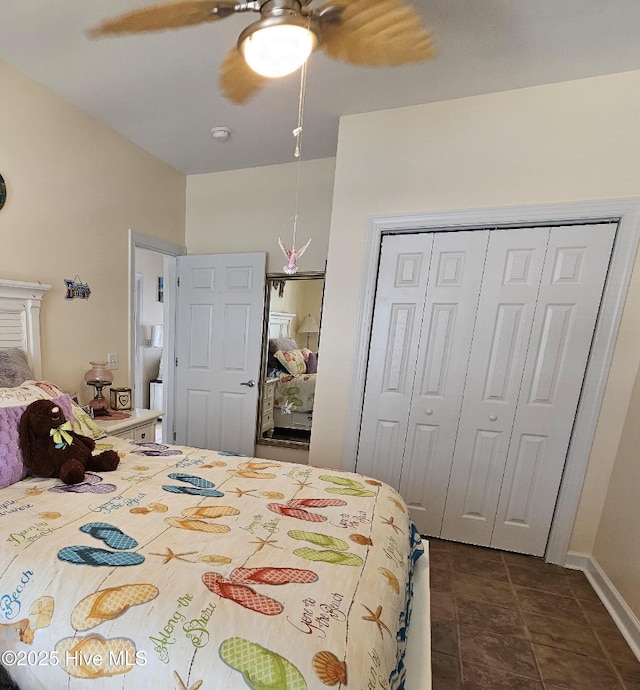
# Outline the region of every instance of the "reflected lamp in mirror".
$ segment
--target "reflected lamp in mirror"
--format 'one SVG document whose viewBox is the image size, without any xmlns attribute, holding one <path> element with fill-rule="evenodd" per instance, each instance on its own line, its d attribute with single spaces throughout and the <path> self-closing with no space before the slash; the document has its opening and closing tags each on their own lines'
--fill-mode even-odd
<svg viewBox="0 0 640 690">
<path fill-rule="evenodd" d="M 163 348 L 163 332 L 164 330 L 163 325 L 153 325 L 151 328 L 151 347 L 158 348 Z"/>
<path fill-rule="evenodd" d="M 308 349 L 309 343 L 309 338 L 310 334 L 315 334 L 319 332 L 319 326 L 318 321 L 316 317 L 310 314 L 308 314 L 304 319 L 298 331 L 299 334 L 306 334 L 307 340 L 306 345 Z"/>
<path fill-rule="evenodd" d="M 143 327 L 144 335 L 144 347 L 151 348 L 163 348 L 163 325 L 146 325 Z"/>
</svg>

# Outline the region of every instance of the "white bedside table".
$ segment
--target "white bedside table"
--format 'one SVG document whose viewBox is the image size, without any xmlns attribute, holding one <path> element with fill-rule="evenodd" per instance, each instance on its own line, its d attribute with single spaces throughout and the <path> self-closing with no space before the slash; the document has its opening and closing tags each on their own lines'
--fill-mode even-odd
<svg viewBox="0 0 640 690">
<path fill-rule="evenodd" d="M 160 410 L 135 409 L 131 412 L 131 416 L 126 419 L 111 420 L 109 417 L 98 417 L 94 419 L 96 424 L 109 435 L 143 441 L 155 442 L 155 434 L 157 421 L 164 413 Z"/>
<path fill-rule="evenodd" d="M 279 378 L 267 378 L 263 384 L 263 395 L 261 413 L 260 436 L 269 438 L 273 435 L 274 425 L 274 415 L 273 410 L 274 406 L 275 388 Z"/>
</svg>

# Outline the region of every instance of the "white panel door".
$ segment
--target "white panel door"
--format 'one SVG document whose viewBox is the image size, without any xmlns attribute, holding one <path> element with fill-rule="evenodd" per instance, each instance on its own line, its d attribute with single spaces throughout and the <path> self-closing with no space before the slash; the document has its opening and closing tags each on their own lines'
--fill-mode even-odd
<svg viewBox="0 0 640 690">
<path fill-rule="evenodd" d="M 177 258 L 178 290 L 176 332 L 175 422 L 176 442 L 184 445 L 253 455 L 255 436 L 264 311 L 265 253 L 245 253 L 241 254 L 191 255 Z"/>
<path fill-rule="evenodd" d="M 549 235 L 549 227 L 491 231 L 480 297 L 477 323 L 474 334 L 441 535 L 445 539 L 483 545 L 490 544 L 516 409 Z"/>
<path fill-rule="evenodd" d="M 616 231 L 615 223 L 552 228 L 551 232 L 525 368 L 491 544 L 498 548 L 537 555 L 544 553 L 571 434 Z"/>
<path fill-rule="evenodd" d="M 417 357 L 433 241 L 433 233 L 390 235 L 383 238 L 370 346 L 360 438 L 356 467 L 357 471 L 384 481 L 397 488 L 399 484 L 402 460 L 404 452 Z"/>
<path fill-rule="evenodd" d="M 400 480 L 400 491 L 408 504 L 414 521 L 421 534 L 439 535 L 441 529 L 468 364 L 490 231 L 478 231 L 444 232 L 435 234 L 418 357 L 416 376 L 410 411 L 406 446 Z"/>
</svg>

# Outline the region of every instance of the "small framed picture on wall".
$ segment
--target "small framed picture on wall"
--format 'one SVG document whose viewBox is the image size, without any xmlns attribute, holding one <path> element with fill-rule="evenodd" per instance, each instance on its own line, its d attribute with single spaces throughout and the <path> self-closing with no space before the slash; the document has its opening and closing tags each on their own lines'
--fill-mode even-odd
<svg viewBox="0 0 640 690">
<path fill-rule="evenodd" d="M 160 276 L 162 277 L 158 277 L 158 302 L 163 302 L 164 300 L 164 277 Z"/>
</svg>

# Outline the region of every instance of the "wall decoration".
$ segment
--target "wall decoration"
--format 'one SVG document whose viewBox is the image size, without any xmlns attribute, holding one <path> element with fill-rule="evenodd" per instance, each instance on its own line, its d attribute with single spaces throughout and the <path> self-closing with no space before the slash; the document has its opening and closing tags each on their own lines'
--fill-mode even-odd
<svg viewBox="0 0 640 690">
<path fill-rule="evenodd" d="M 6 185 L 3 177 L 0 173 L 0 208 L 1 210 L 6 201 Z"/>
<path fill-rule="evenodd" d="M 164 277 L 160 276 L 162 277 L 158 277 L 158 297 L 157 301 L 159 302 L 163 302 L 164 300 Z"/>
<path fill-rule="evenodd" d="M 83 283 L 77 274 L 73 280 L 68 279 L 64 279 L 66 289 L 65 300 L 80 299 L 88 300 L 91 294 L 91 290 L 88 284 L 84 282 Z"/>
</svg>

